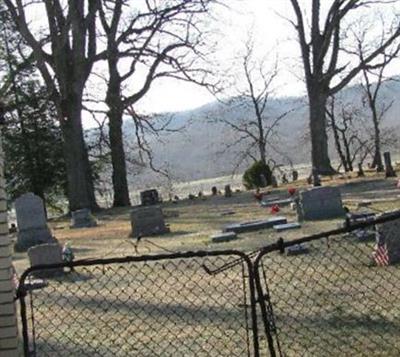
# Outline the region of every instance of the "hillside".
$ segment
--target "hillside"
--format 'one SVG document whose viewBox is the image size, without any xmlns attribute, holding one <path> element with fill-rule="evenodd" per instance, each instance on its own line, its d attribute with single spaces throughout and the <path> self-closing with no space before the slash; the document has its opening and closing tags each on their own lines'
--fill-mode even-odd
<svg viewBox="0 0 400 357">
<path fill-rule="evenodd" d="M 165 134 L 158 138 L 149 138 L 154 152 L 154 162 L 159 167 L 168 167 L 172 177 L 176 180 L 185 181 L 222 176 L 231 174 L 238 160 L 240 154 L 244 149 L 243 145 L 234 146 L 226 151 L 226 146 L 238 140 L 238 135 L 225 125 L 217 120 L 227 118 L 231 120 L 238 120 L 248 115 L 252 115 L 252 108 L 249 102 L 239 107 L 230 107 L 218 101 L 193 110 L 182 112 L 164 114 L 172 119 L 169 125 L 171 129 L 184 126 L 184 131 Z M 270 99 L 267 116 L 273 118 L 287 111 L 292 111 L 280 122 L 278 133 L 274 138 L 276 147 L 283 156 L 271 151 L 271 156 L 278 164 L 289 165 L 288 157 L 293 163 L 304 163 L 309 161 L 310 146 L 304 138 L 308 127 L 308 110 L 305 97 L 289 97 Z M 381 94 L 381 101 L 388 103 L 393 101 L 393 105 L 387 113 L 383 123 L 383 128 L 393 128 L 398 135 L 400 128 L 398 116 L 400 109 L 400 83 L 396 81 L 386 81 L 383 86 Z M 144 170 L 140 174 L 130 178 L 131 185 L 135 187 L 147 187 L 156 184 L 159 180 L 159 176 L 149 170 Z M 345 90 L 341 95 L 342 101 L 350 103 L 361 103 L 361 92 L 359 86 L 353 86 Z M 124 124 L 124 133 L 128 142 L 134 141 L 134 124 L 127 118 Z M 248 163 L 244 162 L 237 167 L 239 172 L 246 167 Z M 333 156 L 335 156 L 333 145 L 329 145 Z M 364 115 L 368 118 L 367 110 Z"/>
</svg>

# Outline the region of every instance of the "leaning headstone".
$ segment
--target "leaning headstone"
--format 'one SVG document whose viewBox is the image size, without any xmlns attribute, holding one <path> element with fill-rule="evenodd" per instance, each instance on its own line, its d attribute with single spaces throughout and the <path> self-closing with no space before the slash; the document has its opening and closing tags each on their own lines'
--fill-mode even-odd
<svg viewBox="0 0 400 357">
<path fill-rule="evenodd" d="M 130 219 L 131 217 L 131 225 L 132 229 L 131 233 L 131 237 L 138 237 L 155 235 L 168 233 L 170 230 L 165 224 L 163 213 L 159 206 L 137 206 L 132 209 Z"/>
<path fill-rule="evenodd" d="M 63 263 L 62 254 L 62 247 L 58 244 L 42 244 L 37 246 L 29 248 L 27 253 L 30 261 L 31 266 L 41 265 L 58 264 Z M 34 270 L 33 275 L 39 278 L 47 278 L 62 275 L 64 271 L 63 268 L 53 268 L 55 269 L 50 269 Z"/>
<path fill-rule="evenodd" d="M 75 211 L 73 211 L 71 215 L 71 228 L 88 228 L 97 226 L 97 223 L 95 219 L 92 215 L 90 209 L 84 208 L 86 209 L 82 209 Z"/>
<path fill-rule="evenodd" d="M 157 190 L 155 189 L 150 189 L 152 190 L 148 190 L 140 192 L 141 205 L 145 206 L 148 205 L 155 205 L 159 203 L 160 201 L 159 195 Z"/>
<path fill-rule="evenodd" d="M 311 220 L 328 219 L 342 217 L 346 214 L 342 204 L 341 194 L 339 188 L 335 187 L 316 187 L 311 189 L 301 192 L 299 198 L 297 206 L 299 220 Z"/>
<path fill-rule="evenodd" d="M 225 197 L 230 198 L 228 197 L 232 197 L 232 191 L 230 185 L 226 185 L 224 189 L 224 193 Z"/>
<path fill-rule="evenodd" d="M 46 243 L 52 243 L 56 242 L 55 238 L 52 235 L 47 225 L 44 207 L 42 199 L 32 193 L 28 193 L 19 197 L 15 202 L 15 206 L 18 230 L 16 249 L 19 250 L 25 250 L 33 246 Z"/>
<path fill-rule="evenodd" d="M 400 262 L 400 241 L 399 237 L 400 227 L 400 219 L 390 221 L 386 222 L 377 226 L 376 242 L 376 247 L 374 255 L 374 258 L 378 265 L 390 265 L 395 264 Z M 388 264 L 383 264 L 382 262 L 387 258 Z"/>
<path fill-rule="evenodd" d="M 393 168 L 391 161 L 391 157 L 390 152 L 386 152 L 382 155 L 384 155 L 385 169 L 385 176 L 388 177 L 396 177 L 396 173 L 394 169 Z"/>
</svg>

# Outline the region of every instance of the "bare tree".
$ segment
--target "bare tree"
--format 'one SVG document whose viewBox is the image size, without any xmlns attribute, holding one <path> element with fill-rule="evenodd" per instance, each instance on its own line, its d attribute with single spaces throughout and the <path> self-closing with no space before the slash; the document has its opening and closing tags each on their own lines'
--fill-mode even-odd
<svg viewBox="0 0 400 357">
<path fill-rule="evenodd" d="M 327 126 L 332 132 L 336 150 L 340 160 L 340 165 L 338 171 L 342 165 L 345 172 L 354 171 L 354 163 L 358 156 L 359 159 L 359 163 L 363 163 L 367 155 L 371 153 L 372 147 L 372 142 L 368 134 L 369 128 L 365 129 L 366 125 L 362 117 L 362 110 L 353 103 L 345 102 L 341 100 L 337 100 L 336 96 L 330 96 L 328 103 L 327 111 L 328 121 Z"/>
<path fill-rule="evenodd" d="M 277 60 L 269 70 L 266 70 L 266 66 L 267 59 L 255 60 L 253 41 L 249 40 L 246 44 L 244 55 L 239 58 L 240 66 L 241 78 L 236 78 L 236 94 L 231 98 L 225 102 L 232 114 L 229 118 L 225 117 L 216 118 L 216 121 L 224 124 L 232 130 L 235 134 L 234 141 L 232 144 L 228 144 L 225 150 L 229 150 L 234 146 L 241 145 L 241 151 L 238 157 L 236 168 L 244 161 L 249 158 L 255 161 L 260 161 L 266 165 L 270 164 L 271 155 L 268 152 L 268 150 L 276 152 L 275 148 L 277 136 L 277 130 L 281 120 L 289 114 L 292 110 L 287 110 L 277 114 L 271 114 L 270 100 L 274 93 L 274 81 L 278 74 Z"/>
<path fill-rule="evenodd" d="M 91 72 L 93 64 L 100 56 L 97 52 L 96 18 L 99 7 L 99 0 L 84 0 L 80 1 L 72 0 L 65 1 L 55 0 L 51 1 L 43 0 L 34 1 L 14 0 L 5 0 L 5 4 L 13 19 L 26 42 L 32 49 L 37 66 L 41 74 L 56 108 L 58 118 L 63 135 L 64 153 L 67 169 L 69 207 L 71 211 L 81 208 L 97 208 L 90 165 L 83 133 L 81 116 L 82 106 L 82 97 L 86 82 Z M 40 11 L 46 17 L 47 27 L 44 21 L 39 32 L 27 17 L 30 11 Z"/>
<path fill-rule="evenodd" d="M 361 86 L 364 93 L 364 98 L 363 103 L 369 108 L 373 125 L 374 139 L 374 153 L 371 167 L 376 168 L 377 172 L 384 172 L 381 149 L 381 124 L 387 111 L 392 107 L 394 101 L 387 102 L 380 100 L 380 92 L 385 81 L 384 73 L 388 66 L 398 55 L 400 50 L 400 46 L 397 46 L 389 50 L 384 51 L 380 56 L 382 65 L 375 69 L 366 67 L 362 69 L 362 77 Z M 363 62 L 365 57 L 363 45 L 365 41 L 366 33 L 364 32 L 357 38 L 358 42 L 358 55 L 361 62 Z M 383 39 L 381 39 L 379 45 L 381 45 Z"/>
<path fill-rule="evenodd" d="M 100 17 L 107 43 L 108 82 L 107 86 L 106 103 L 108 107 L 109 133 L 113 171 L 114 206 L 125 206 L 130 204 L 126 173 L 126 166 L 122 135 L 122 125 L 124 112 L 136 104 L 150 89 L 153 82 L 158 78 L 167 77 L 194 82 L 203 85 L 206 72 L 203 68 L 197 66 L 196 59 L 201 56 L 200 49 L 203 39 L 202 31 L 199 25 L 199 18 L 207 13 L 215 0 L 175 0 L 166 2 L 148 1 L 132 6 L 128 0 L 101 0 Z M 134 82 L 133 86 L 127 85 Z M 144 80 L 140 77 L 144 75 Z"/>
<path fill-rule="evenodd" d="M 290 0 L 296 17 L 296 21 L 291 21 L 297 32 L 300 46 L 309 103 L 310 117 L 309 121 L 311 134 L 312 150 L 312 165 L 319 174 L 333 174 L 333 170 L 328 153 L 328 146 L 326 122 L 326 106 L 328 98 L 341 90 L 356 76 L 364 69 L 376 68 L 380 64 L 375 62 L 379 55 L 396 42 L 400 34 L 400 27 L 397 20 L 391 24 L 391 28 L 387 31 L 388 35 L 375 47 L 365 51 L 363 58 L 351 66 L 351 61 L 345 62 L 341 56 L 343 47 L 343 32 L 347 19 L 359 9 L 369 7 L 371 12 L 374 4 L 380 6 L 394 2 L 390 0 L 375 1 L 363 0 L 331 0 L 327 8 L 325 19 L 321 18 L 321 0 L 310 0 L 311 5 L 310 18 L 310 27 L 308 31 L 305 17 L 306 9 L 301 7 L 298 0 Z M 323 5 L 327 6 L 325 0 Z"/>
</svg>

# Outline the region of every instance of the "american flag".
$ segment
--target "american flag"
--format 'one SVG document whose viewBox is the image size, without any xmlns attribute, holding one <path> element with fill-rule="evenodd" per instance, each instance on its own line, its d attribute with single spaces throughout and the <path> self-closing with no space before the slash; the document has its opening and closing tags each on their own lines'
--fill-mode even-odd
<svg viewBox="0 0 400 357">
<path fill-rule="evenodd" d="M 378 266 L 388 266 L 389 264 L 389 256 L 386 244 L 382 238 L 383 237 L 378 236 L 377 239 L 377 244 L 375 245 L 375 249 L 373 253 L 373 258 L 375 262 Z"/>
</svg>

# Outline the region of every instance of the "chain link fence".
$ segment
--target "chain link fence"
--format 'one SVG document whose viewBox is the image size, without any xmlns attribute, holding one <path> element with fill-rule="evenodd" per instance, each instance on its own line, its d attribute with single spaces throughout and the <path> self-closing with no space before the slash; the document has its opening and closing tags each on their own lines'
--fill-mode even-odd
<svg viewBox="0 0 400 357">
<path fill-rule="evenodd" d="M 252 323 L 255 319 L 254 285 L 249 272 L 250 262 L 244 254 L 232 252 L 215 253 L 192 253 L 158 256 L 138 257 L 74 263 L 72 272 L 47 280 L 48 285 L 40 289 L 28 291 L 26 297 L 22 298 L 25 345 L 25 354 L 31 356 L 218 356 L 249 356 L 255 354 L 257 328 Z M 26 286 L 37 275 L 61 266 L 38 267 L 29 270 L 22 278 L 22 286 Z M 242 263 L 216 276 L 208 273 L 229 260 L 240 258 Z"/>
<path fill-rule="evenodd" d="M 400 211 L 360 223 L 347 221 L 346 227 L 291 241 L 279 241 L 260 250 L 246 254 L 235 251 L 195 252 L 83 261 L 60 265 L 31 267 L 22 275 L 18 296 L 20 300 L 25 356 L 284 356 L 400 356 L 400 283 Z M 47 280 L 47 285 L 39 289 L 30 289 L 34 278 L 41 272 L 59 268 L 72 271 Z"/>
<path fill-rule="evenodd" d="M 386 242 L 376 245 L 375 225 L 378 221 L 371 221 L 330 232 L 289 242 L 281 241 L 274 245 L 266 248 L 256 259 L 255 266 L 258 292 L 262 297 L 262 306 L 265 333 L 269 338 L 271 356 L 400 356 L 400 341 L 397 334 L 400 329 L 400 266 L 394 256 L 400 252 L 400 218 L 399 214 L 380 218 L 382 224 L 378 226 L 378 231 L 385 231 Z"/>
</svg>

